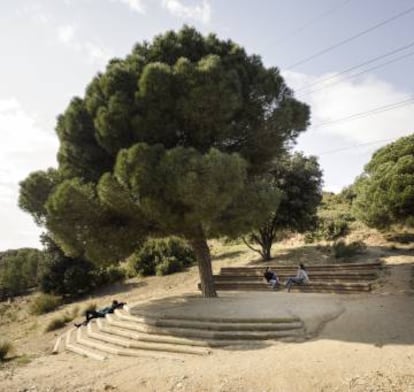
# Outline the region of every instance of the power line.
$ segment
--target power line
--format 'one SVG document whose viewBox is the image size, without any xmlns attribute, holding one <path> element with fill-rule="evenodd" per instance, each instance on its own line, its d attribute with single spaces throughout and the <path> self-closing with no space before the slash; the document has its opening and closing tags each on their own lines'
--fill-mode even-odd
<svg viewBox="0 0 414 392">
<path fill-rule="evenodd" d="M 395 140 L 395 138 L 389 138 L 385 139 L 382 139 L 369 142 L 365 143 L 351 145 L 346 147 L 333 150 L 324 151 L 319 153 L 316 153 L 316 155 L 323 155 L 340 152 L 353 149 L 354 148 L 358 147 L 367 146 L 390 141 Z"/>
<path fill-rule="evenodd" d="M 335 6 L 310 19 L 301 26 L 291 31 L 278 40 L 272 43 L 274 44 L 271 45 L 277 45 L 281 43 L 285 43 L 291 39 L 291 38 L 304 30 L 308 27 L 312 25 L 316 22 L 333 13 L 344 6 L 354 0 L 346 0 Z"/>
<path fill-rule="evenodd" d="M 410 105 L 414 103 L 414 97 L 391 104 L 386 105 L 377 107 L 371 110 L 358 113 L 338 119 L 328 121 L 315 125 L 315 128 L 319 128 L 338 123 L 352 120 L 364 118 L 369 116 L 397 109 L 406 106 Z"/>
<path fill-rule="evenodd" d="M 310 87 L 327 82 L 328 81 L 334 79 L 343 74 L 345 74 L 357 69 L 375 62 L 379 60 L 393 55 L 397 53 L 405 50 L 410 48 L 414 46 L 414 40 L 408 44 L 400 47 L 391 51 L 384 53 L 383 55 L 377 56 L 366 61 L 353 66 L 346 69 L 338 73 L 334 76 L 329 77 L 325 78 L 321 78 L 306 86 L 295 90 L 296 92 L 310 89 Z"/>
<path fill-rule="evenodd" d="M 313 90 L 311 89 L 302 93 L 297 96 L 299 98 L 318 91 L 333 87 L 334 86 L 345 80 L 347 80 L 352 79 L 368 72 L 385 66 L 401 60 L 409 57 L 414 55 L 414 51 L 401 56 L 395 58 L 386 62 L 377 65 L 364 70 L 355 74 L 349 75 L 338 79 L 334 82 L 326 86 L 322 86 Z M 336 79 L 337 75 L 326 79 L 329 80 Z"/>
<path fill-rule="evenodd" d="M 373 31 L 391 22 L 408 14 L 409 13 L 414 11 L 414 5 L 406 10 L 399 13 L 378 23 L 373 26 L 354 35 L 322 50 L 287 67 L 289 70 L 308 62 L 316 58 L 341 46 Z"/>
</svg>

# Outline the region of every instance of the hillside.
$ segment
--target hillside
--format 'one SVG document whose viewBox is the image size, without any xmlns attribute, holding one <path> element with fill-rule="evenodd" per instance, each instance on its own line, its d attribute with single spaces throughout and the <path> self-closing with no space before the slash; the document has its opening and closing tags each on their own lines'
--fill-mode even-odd
<svg viewBox="0 0 414 392">
<path fill-rule="evenodd" d="M 414 265 L 414 250 L 411 244 L 390 241 L 375 230 L 361 229 L 350 232 L 348 241 L 363 240 L 367 246 L 366 252 L 350 259 L 356 261 L 367 261 L 381 259 L 387 266 L 381 285 L 370 295 L 350 296 L 319 294 L 291 294 L 299 299 L 303 296 L 323 297 L 342 310 L 337 317 L 321 327 L 317 336 L 302 343 L 277 342 L 262 347 L 215 350 L 208 358 L 179 358 L 175 359 L 145 358 L 112 358 L 103 364 L 68 352 L 52 356 L 51 351 L 56 337 L 68 328 L 46 333 L 45 326 L 57 315 L 81 310 L 91 303 L 103 305 L 115 298 L 131 303 L 194 293 L 198 280 L 198 270 L 194 266 L 187 271 L 163 277 L 136 278 L 106 288 L 74 303 L 65 305 L 48 315 L 34 316 L 29 313 L 32 296 L 20 297 L 10 304 L 0 303 L 0 335 L 11 340 L 15 348 L 13 356 L 0 366 L 1 391 L 101 391 L 105 390 L 128 391 L 360 391 L 414 391 L 414 370 L 412 346 L 414 342 L 412 327 L 414 320 L 413 290 L 411 273 Z M 339 262 L 325 243 L 305 244 L 301 238 L 295 236 L 274 248 L 275 262 L 282 264 L 296 264 L 300 262 L 311 264 Z M 213 268 L 216 273 L 222 266 L 255 264 L 259 261 L 255 253 L 240 244 L 227 244 L 212 240 L 210 246 L 213 256 Z M 277 293 L 269 293 L 269 300 L 276 301 L 285 298 Z M 405 238 L 388 235 L 388 238 L 400 240 Z M 312 297 L 305 297 L 308 304 Z"/>
</svg>

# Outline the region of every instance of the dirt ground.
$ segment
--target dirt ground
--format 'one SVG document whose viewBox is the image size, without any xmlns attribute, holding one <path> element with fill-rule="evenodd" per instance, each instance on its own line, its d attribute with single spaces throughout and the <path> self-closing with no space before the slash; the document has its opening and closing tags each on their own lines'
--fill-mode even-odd
<svg viewBox="0 0 414 392">
<path fill-rule="evenodd" d="M 15 358 L 0 367 L 0 391 L 51 391 L 136 391 L 245 392 L 336 391 L 340 392 L 385 391 L 414 392 L 414 294 L 412 278 L 414 263 L 414 251 L 408 244 L 392 247 L 373 238 L 367 253 L 359 257 L 357 261 L 368 261 L 380 258 L 387 265 L 381 284 L 370 294 L 344 295 L 269 292 L 265 293 L 220 293 L 222 298 L 214 299 L 225 312 L 235 312 L 234 300 L 245 298 L 254 307 L 289 309 L 294 313 L 304 315 L 310 338 L 303 342 L 265 342 L 259 346 L 216 349 L 208 357 L 146 358 L 112 358 L 103 362 L 99 362 L 69 353 L 50 355 L 56 336 L 64 331 L 44 333 L 44 326 L 54 315 L 30 316 L 24 310 L 31 298 L 23 299 L 13 305 L 20 309 L 15 320 L 1 321 L 0 336 L 7 336 L 16 347 Z M 166 303 L 173 297 L 195 294 L 194 290 L 198 281 L 197 269 L 193 268 L 186 272 L 169 276 L 133 280 L 114 286 L 78 303 L 81 307 L 86 303 L 95 302 L 102 305 L 115 298 L 132 303 L 160 299 Z M 277 263 L 305 261 L 309 263 L 332 262 L 332 257 L 318 246 L 301 246 L 287 243 L 284 248 L 277 249 Z M 213 266 L 216 272 L 223 265 L 241 265 L 250 263 L 257 257 L 243 246 L 237 245 L 224 247 L 212 242 Z M 71 303 L 59 312 L 75 306 Z"/>
</svg>

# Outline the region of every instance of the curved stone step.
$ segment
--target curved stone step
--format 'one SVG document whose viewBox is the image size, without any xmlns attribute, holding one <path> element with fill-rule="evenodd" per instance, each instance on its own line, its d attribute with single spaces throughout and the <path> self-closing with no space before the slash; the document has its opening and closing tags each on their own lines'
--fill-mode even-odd
<svg viewBox="0 0 414 392">
<path fill-rule="evenodd" d="M 183 315 L 173 315 L 175 316 L 163 315 L 162 314 L 157 316 L 157 320 L 192 321 L 202 322 L 223 323 L 280 323 L 301 322 L 301 319 L 295 316 L 283 317 L 253 318 L 245 318 L 223 317 L 207 317 L 203 316 Z M 146 316 L 137 309 L 132 308 L 131 313 L 127 313 L 124 311 L 118 309 L 115 311 L 115 315 L 120 318 L 131 321 L 142 320 L 146 320 Z"/>
<path fill-rule="evenodd" d="M 150 342 L 151 343 L 124 337 L 120 337 L 112 334 L 98 331 L 95 330 L 92 323 L 89 323 L 87 327 L 87 333 L 88 337 L 118 346 L 125 348 L 134 349 L 175 353 L 198 355 L 207 355 L 211 352 L 205 348 L 195 347 L 192 346 L 176 345 L 169 343 Z"/>
<path fill-rule="evenodd" d="M 149 325 L 156 327 L 167 328 L 178 328 L 199 329 L 215 331 L 270 331 L 294 329 L 301 328 L 303 325 L 301 321 L 296 319 L 282 322 L 261 321 L 255 322 L 252 321 L 248 323 L 244 322 L 240 323 L 236 321 L 230 322 L 223 322 L 199 320 L 192 320 L 168 318 L 164 318 L 150 321 Z M 135 316 L 130 315 L 123 312 L 116 312 L 116 316 L 120 319 L 131 321 L 135 321 Z M 137 318 L 138 322 L 140 323 L 142 318 Z"/>
<path fill-rule="evenodd" d="M 238 345 L 247 346 L 261 344 L 264 339 L 236 340 L 238 339 L 228 340 L 222 339 L 218 340 L 210 339 L 192 339 L 174 336 L 150 334 L 144 334 L 135 331 L 134 333 L 133 326 L 126 327 L 131 329 L 124 329 L 122 325 L 123 321 L 119 321 L 117 327 L 104 324 L 100 329 L 114 335 L 151 342 L 157 341 L 175 344 L 180 344 L 193 346 L 217 348 L 228 346 L 233 346 Z M 99 323 L 102 320 L 98 320 Z M 302 337 L 301 335 L 297 337 Z"/>
<path fill-rule="evenodd" d="M 165 328 L 150 326 L 144 327 L 138 323 L 122 320 L 116 320 L 115 317 L 108 315 L 107 319 L 109 324 L 120 327 L 120 328 L 129 329 L 150 334 L 169 335 L 181 337 L 203 339 L 210 339 L 240 340 L 253 339 L 257 340 L 262 339 L 276 339 L 282 337 L 302 335 L 303 331 L 302 328 L 274 331 L 213 331 L 204 329 L 188 328 Z"/>
<path fill-rule="evenodd" d="M 114 335 L 128 338 L 140 341 L 154 343 L 152 342 L 167 343 L 177 345 L 193 346 L 200 347 L 207 347 L 210 345 L 204 340 L 189 339 L 163 335 L 147 334 L 133 331 L 128 329 L 124 329 L 118 326 L 112 326 L 98 318 L 97 325 L 100 331 L 108 333 Z"/>
<path fill-rule="evenodd" d="M 80 327 L 82 328 L 78 328 L 76 341 L 78 346 L 85 347 L 88 349 L 93 349 L 103 355 L 109 354 L 113 355 L 122 356 L 141 357 L 156 358 L 181 359 L 177 354 L 163 352 L 142 350 L 142 349 L 123 348 L 112 343 L 105 342 L 83 335 L 82 331 L 84 328 Z"/>
<path fill-rule="evenodd" d="M 89 358 L 102 361 L 109 357 L 105 354 L 92 349 L 83 347 L 77 343 L 77 336 L 72 336 L 77 334 L 77 330 L 75 333 L 75 329 L 72 329 L 67 332 L 65 342 L 65 350 L 84 356 L 89 357 Z"/>
</svg>

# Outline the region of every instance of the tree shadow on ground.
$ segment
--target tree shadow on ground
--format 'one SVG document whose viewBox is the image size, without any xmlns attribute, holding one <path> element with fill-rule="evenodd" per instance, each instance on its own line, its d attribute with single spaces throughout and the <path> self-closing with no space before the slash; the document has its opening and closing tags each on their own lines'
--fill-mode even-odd
<svg viewBox="0 0 414 392">
<path fill-rule="evenodd" d="M 336 264 L 358 262 L 370 262 L 382 257 L 393 256 L 414 256 L 414 249 L 410 248 L 398 247 L 394 245 L 386 246 L 367 246 L 366 250 L 358 253 L 352 256 L 342 257 L 336 258 L 332 247 L 328 245 L 317 245 L 305 245 L 292 248 L 276 249 L 273 254 L 274 256 L 271 260 L 265 261 L 258 259 L 251 260 L 247 265 L 251 266 L 258 265 L 274 264 L 281 265 L 298 265 L 300 262 L 306 265 L 321 264 Z"/>
<path fill-rule="evenodd" d="M 147 286 L 148 284 L 147 282 L 143 281 L 133 281 L 129 280 L 131 281 L 119 282 L 109 285 L 102 287 L 96 290 L 93 294 L 99 296 L 104 295 L 108 295 L 123 294 L 132 290 Z"/>
<path fill-rule="evenodd" d="M 400 243 L 401 244 L 405 244 L 414 243 L 414 233 L 391 233 L 384 236 L 387 241 Z"/>
<path fill-rule="evenodd" d="M 230 259 L 234 259 L 238 257 L 244 253 L 244 251 L 229 251 L 229 252 L 218 254 L 220 255 L 213 256 L 211 257 L 212 261 L 222 260 L 227 258 Z"/>
<path fill-rule="evenodd" d="M 265 261 L 261 259 L 255 259 L 249 262 L 248 265 L 265 264 L 271 264 L 273 263 L 291 265 L 301 263 L 315 264 L 334 263 L 335 259 L 332 252 L 329 247 L 318 245 L 305 245 L 292 248 L 275 249 L 273 252 L 273 257 L 270 261 Z"/>
</svg>

